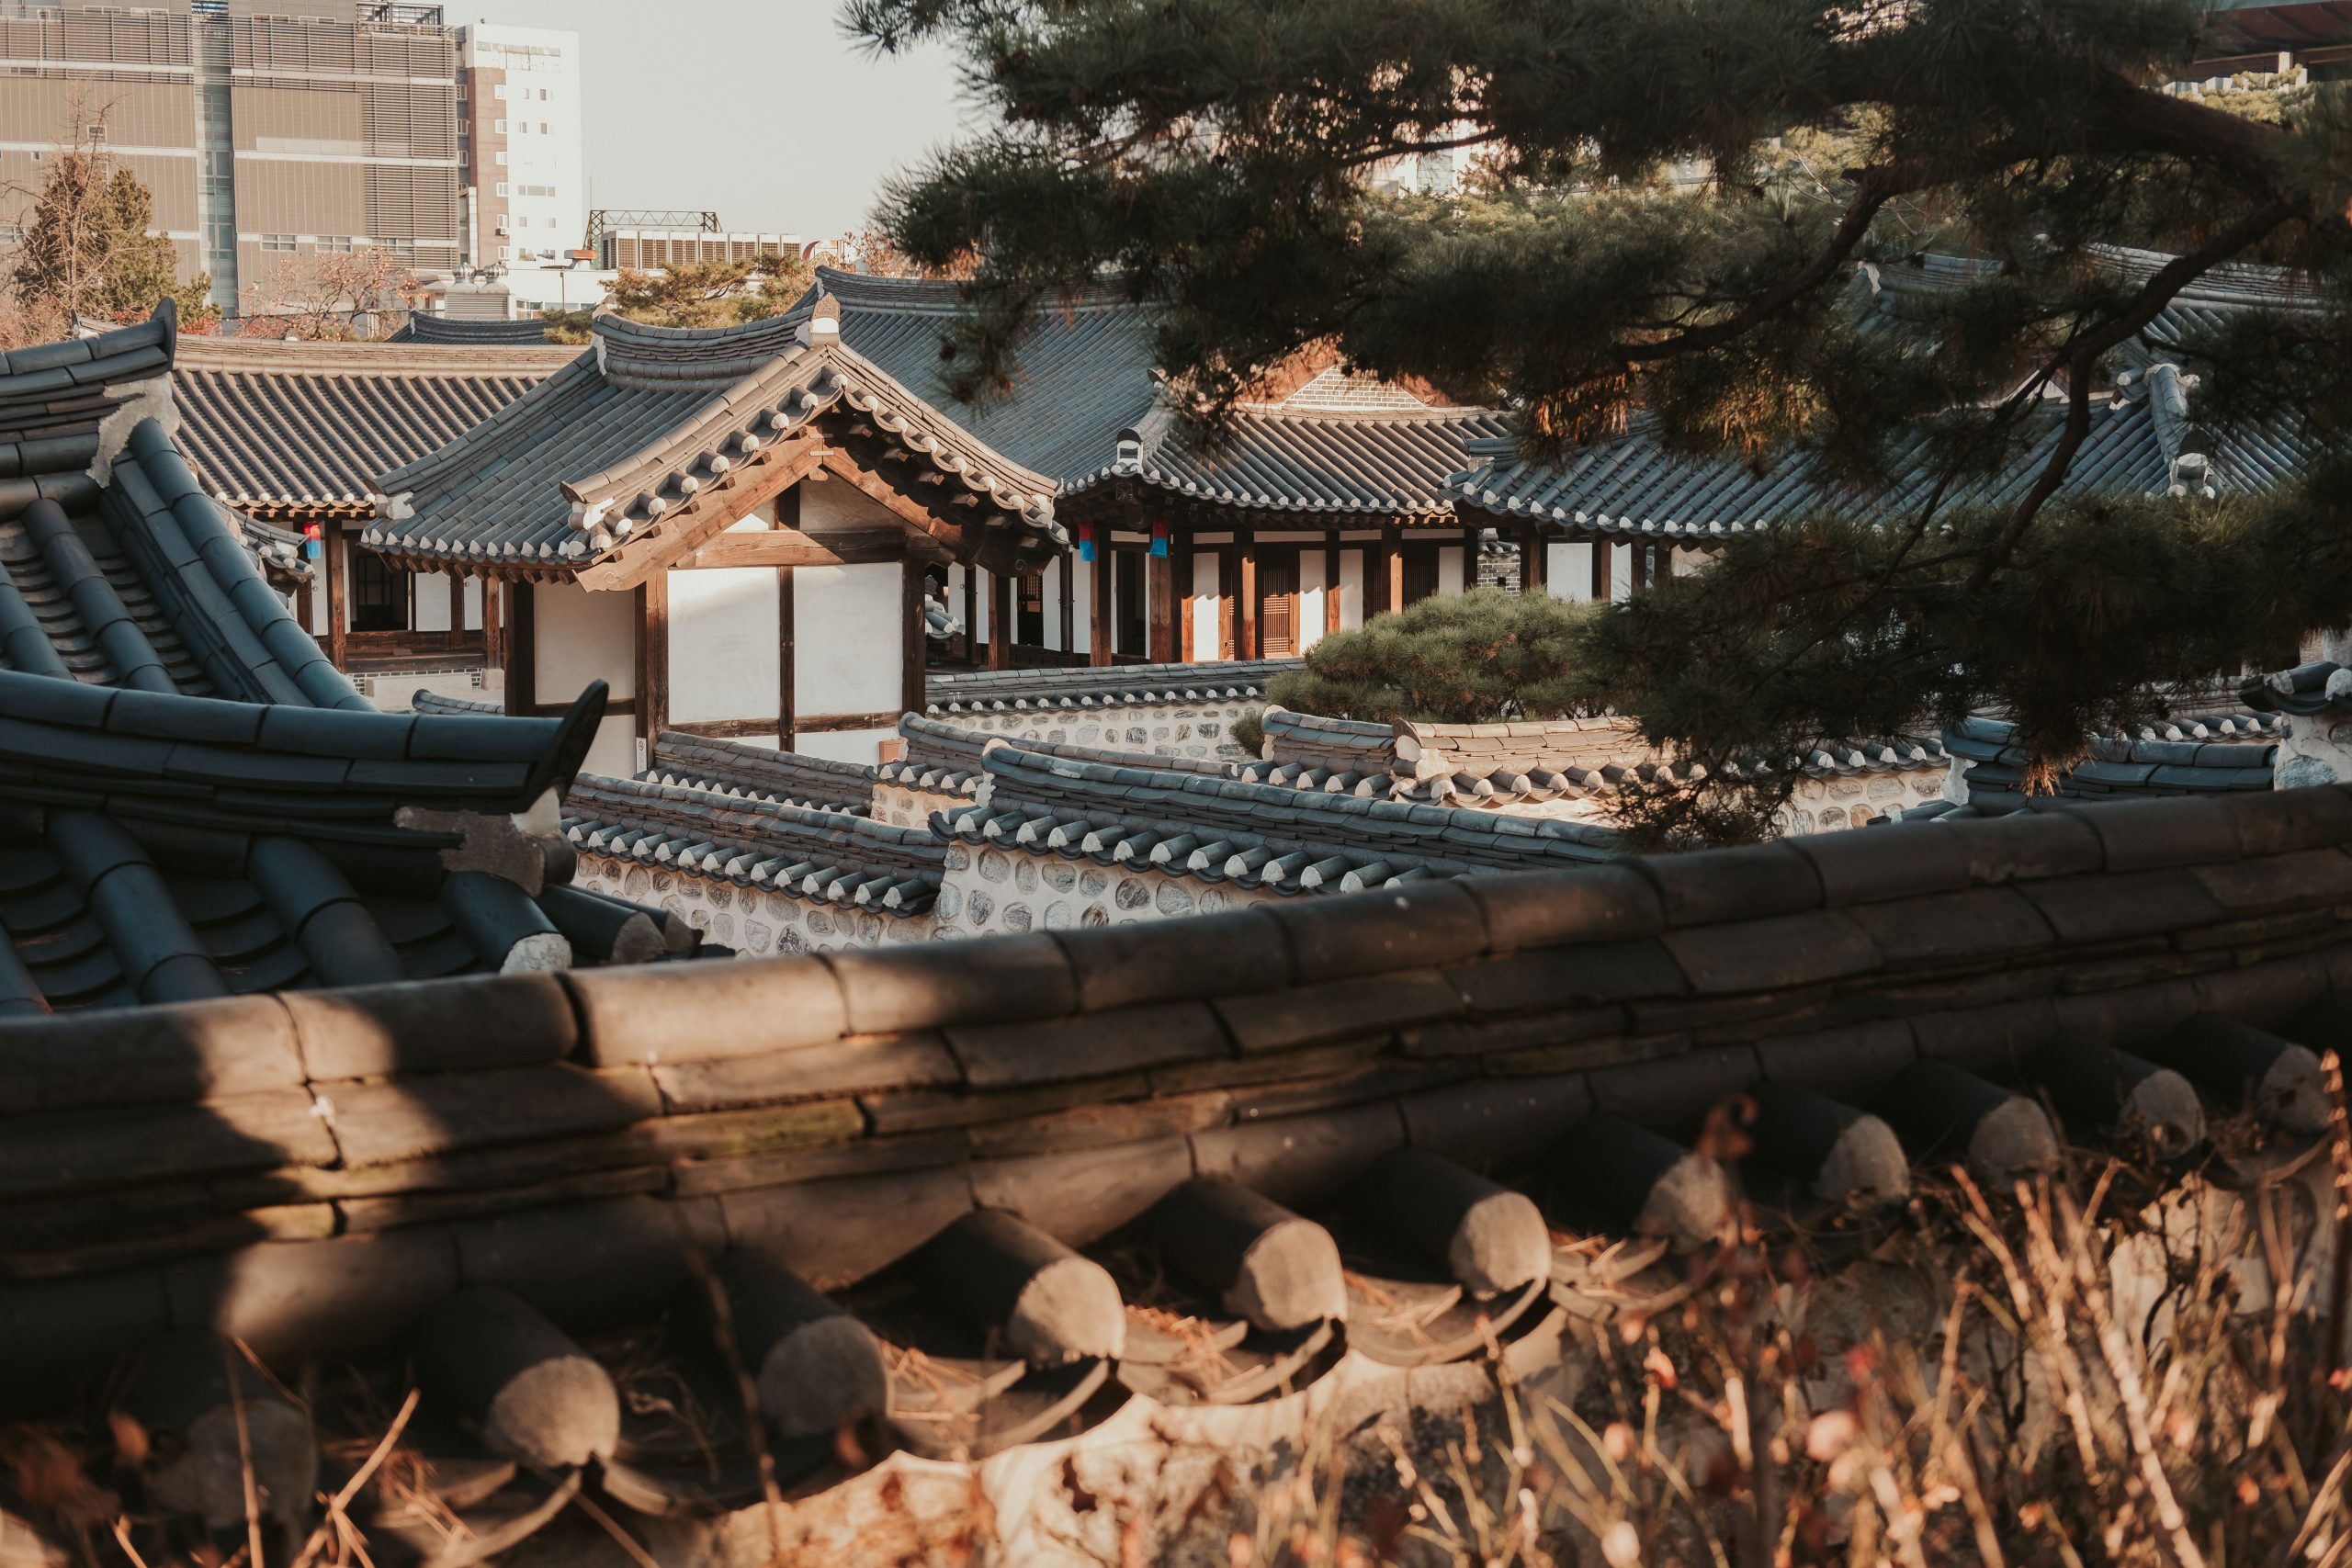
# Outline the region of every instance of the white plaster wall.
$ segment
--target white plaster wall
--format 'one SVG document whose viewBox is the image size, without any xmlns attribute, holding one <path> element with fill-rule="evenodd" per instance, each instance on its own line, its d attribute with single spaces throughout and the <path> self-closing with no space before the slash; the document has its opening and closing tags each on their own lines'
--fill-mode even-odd
<svg viewBox="0 0 2352 1568">
<path fill-rule="evenodd" d="M 615 699 L 634 696 L 636 600 L 632 592 L 592 592 L 568 582 L 531 584 L 536 621 L 536 699 L 542 704 L 569 703 L 590 680 L 605 680 Z"/>
<path fill-rule="evenodd" d="M 1611 598 L 1612 603 L 1623 603 L 1632 596 L 1632 546 L 1611 541 L 1605 547 L 1611 550 Z"/>
<path fill-rule="evenodd" d="M 990 637 L 993 591 L 992 573 L 976 567 L 971 569 L 976 580 L 976 590 L 972 632 L 978 646 L 984 648 Z"/>
<path fill-rule="evenodd" d="M 1340 576 L 1340 629 L 1361 628 L 1364 618 L 1365 551 L 1360 549 L 1343 549 L 1341 553 Z"/>
<path fill-rule="evenodd" d="M 862 765 L 872 765 L 879 762 L 881 743 L 899 738 L 895 727 L 830 732 L 797 732 L 793 750 L 799 753 Z"/>
<path fill-rule="evenodd" d="M 1072 586 L 1074 593 L 1073 618 L 1073 636 L 1075 649 L 1090 649 L 1093 610 L 1093 571 L 1091 563 L 1077 563 L 1072 556 L 1064 558 L 1072 564 Z"/>
<path fill-rule="evenodd" d="M 1437 570 L 1438 592 L 1442 594 L 1458 594 L 1463 592 L 1464 549 L 1458 546 L 1441 546 L 1437 552 L 1438 562 Z"/>
<path fill-rule="evenodd" d="M 619 778 L 631 778 L 639 771 L 634 715 L 608 715 L 601 722 L 582 766 L 583 773 Z"/>
<path fill-rule="evenodd" d="M 1193 661 L 1216 661 L 1221 658 L 1219 560 L 1214 552 L 1196 551 L 1193 558 L 1193 646 L 1185 657 Z"/>
<path fill-rule="evenodd" d="M 465 580 L 464 587 L 463 612 L 465 618 L 464 630 L 481 630 L 483 626 L 482 614 L 484 584 L 481 578 L 469 577 Z"/>
<path fill-rule="evenodd" d="M 664 909 L 745 957 L 895 945 L 932 939 L 934 924 L 931 912 L 906 919 L 741 886 L 730 881 L 595 854 L 580 856 L 577 883 L 592 889 Z"/>
<path fill-rule="evenodd" d="M 775 716 L 781 673 L 777 573 L 770 567 L 671 570 L 668 574 L 670 717 L 682 723 Z"/>
<path fill-rule="evenodd" d="M 1546 590 L 1551 596 L 1574 603 L 1589 602 L 1590 598 L 1592 546 L 1585 542 L 1566 543 L 1551 541 L 1544 547 L 1546 552 Z"/>
<path fill-rule="evenodd" d="M 1677 546 L 1669 548 L 1670 575 L 1686 576 L 1697 572 L 1705 562 L 1705 552 L 1692 547 Z"/>
<path fill-rule="evenodd" d="M 795 573 L 794 674 L 795 715 L 812 717 L 824 715 L 899 712 L 902 694 L 904 592 L 899 562 L 796 569 Z"/>
<path fill-rule="evenodd" d="M 933 912 L 938 937 L 947 939 L 1138 923 L 1213 913 L 1270 901 L 1282 896 L 1269 891 L 1239 889 L 1154 872 L 1102 866 L 1091 861 L 957 843 L 948 846 L 946 876 Z"/>
<path fill-rule="evenodd" d="M 421 573 L 413 576 L 411 582 L 413 628 L 419 631 L 444 632 L 449 630 L 449 580 L 445 573 Z"/>
<path fill-rule="evenodd" d="M 1299 646 L 1302 653 L 1313 648 L 1323 637 L 1326 620 L 1326 549 L 1302 549 L 1299 558 Z"/>
<path fill-rule="evenodd" d="M 1050 561 L 1043 574 L 1041 588 L 1043 616 L 1043 646 L 1049 649 L 1066 651 L 1062 635 L 1061 604 L 1068 591 L 1069 568 L 1075 559 L 1074 555 L 1064 555 Z M 1073 614 L 1071 630 L 1080 647 L 1087 634 L 1085 624 Z M 1082 574 L 1091 577 L 1091 565 Z"/>
</svg>

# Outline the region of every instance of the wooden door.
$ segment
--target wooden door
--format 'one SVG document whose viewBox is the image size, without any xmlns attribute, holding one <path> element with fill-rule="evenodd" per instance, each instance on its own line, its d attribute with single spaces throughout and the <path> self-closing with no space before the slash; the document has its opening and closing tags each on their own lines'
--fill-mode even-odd
<svg viewBox="0 0 2352 1568">
<path fill-rule="evenodd" d="M 1257 565 L 1259 646 L 1260 658 L 1297 658 L 1300 649 L 1298 616 L 1299 556 L 1295 548 L 1261 549 Z"/>
<path fill-rule="evenodd" d="M 1408 606 L 1439 592 L 1439 557 L 1436 544 L 1407 544 L 1402 550 L 1403 604 Z"/>
</svg>

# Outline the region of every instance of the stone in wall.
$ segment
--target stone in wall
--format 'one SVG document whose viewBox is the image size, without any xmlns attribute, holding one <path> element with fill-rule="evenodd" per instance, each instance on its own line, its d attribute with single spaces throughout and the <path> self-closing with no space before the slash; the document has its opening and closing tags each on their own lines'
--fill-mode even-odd
<svg viewBox="0 0 2352 1568">
<path fill-rule="evenodd" d="M 939 716 L 977 732 L 1042 743 L 1069 743 L 1174 757 L 1246 760 L 1250 754 L 1231 741 L 1231 727 L 1253 703 L 1142 705 L 1113 711 L 1100 720 L 1072 718 L 1061 710 L 975 714 L 943 714 Z"/>
<path fill-rule="evenodd" d="M 748 886 L 672 868 L 651 868 L 604 855 L 582 854 L 575 880 L 582 887 L 660 908 L 687 921 L 710 941 L 735 949 L 739 956 L 756 957 L 787 953 L 836 951 L 929 939 L 950 902 L 945 892 L 933 909 L 913 917 L 877 914 Z"/>
<path fill-rule="evenodd" d="M 2344 711 L 2346 699 L 2352 697 L 2352 669 L 2341 669 L 2329 675 L 2324 693 L 2335 705 L 2322 714 L 2290 717 L 2275 756 L 2273 787 L 2279 789 L 2352 781 L 2352 712 Z"/>
<path fill-rule="evenodd" d="M 942 892 L 933 909 L 938 937 L 945 939 L 1043 929 L 1052 931 L 1178 919 L 1274 900 L 1282 896 L 1268 890 L 1220 886 L 1153 872 L 1136 872 L 1061 859 L 984 849 L 960 865 L 952 852 Z"/>
</svg>

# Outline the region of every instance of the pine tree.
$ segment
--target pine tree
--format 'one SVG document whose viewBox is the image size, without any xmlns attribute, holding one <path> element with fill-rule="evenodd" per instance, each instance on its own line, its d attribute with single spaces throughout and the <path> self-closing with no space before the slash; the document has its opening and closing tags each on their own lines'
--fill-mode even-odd
<svg viewBox="0 0 2352 1568">
<path fill-rule="evenodd" d="M 651 324 L 685 328 L 709 328 L 765 319 L 783 313 L 804 293 L 809 274 L 797 257 L 762 257 L 677 264 L 658 271 L 622 270 L 609 296 L 612 308 L 628 319 Z"/>
<path fill-rule="evenodd" d="M 175 281 L 176 259 L 173 241 L 154 230 L 153 195 L 133 172 L 88 147 L 60 152 L 38 195 L 13 276 L 20 299 L 31 307 L 54 307 L 70 321 L 88 316 L 111 322 L 142 319 L 166 297 L 177 299 L 185 325 L 200 325 L 219 316 L 209 299 L 209 276 L 202 274 L 184 286 Z"/>
<path fill-rule="evenodd" d="M 1560 716 L 1575 710 L 1579 699 L 1579 642 L 1595 607 L 1485 587 L 1464 594 L 1432 595 L 1396 614 L 1378 615 L 1359 628 L 1324 636 L 1306 655 L 1305 670 L 1276 676 L 1267 690 L 1270 702 L 1295 711 L 1384 722 L 1403 719 L 1466 724 Z"/>
<path fill-rule="evenodd" d="M 1305 344 L 1331 344 L 1351 366 L 1513 409 L 1529 452 L 1551 457 L 1618 434 L 1635 415 L 1668 447 L 1771 459 L 1799 447 L 1860 496 L 1887 477 L 1896 438 L 1932 431 L 1921 502 L 1889 513 L 1838 504 L 1715 550 L 1715 564 L 1593 619 L 1577 671 L 1582 697 L 1637 716 L 1650 741 L 1687 756 L 1770 759 L 1998 705 L 2045 759 L 2072 755 L 2088 730 L 2145 714 L 2154 687 L 2286 659 L 2306 635 L 2352 619 L 2352 84 L 2182 96 L 2210 18 L 2194 0 L 850 0 L 850 24 L 881 50 L 947 41 L 997 123 L 894 186 L 885 220 L 917 265 L 978 254 L 971 321 L 953 345 L 966 391 L 1009 381 L 1021 324 L 1058 289 L 1104 279 L 1159 306 L 1159 364 L 1210 423 Z M 2218 426 L 2287 418 L 2318 455 L 2292 486 L 2211 500 L 2088 501 L 2062 491 L 2118 356 L 2188 284 L 2241 259 L 2291 263 L 2304 276 L 2300 310 L 2245 313 L 2164 345 L 2204 378 L 2197 415 Z M 1930 250 L 1982 259 L 1916 337 L 1859 331 L 1851 299 L 1858 265 Z M 1427 153 L 1476 160 L 1460 195 L 1379 195 L 1383 168 Z M 2047 457 L 2016 499 L 1966 505 L 1967 479 L 2013 460 L 2056 427 Z M 2110 244 L 2152 245 L 2179 259 L 2136 272 L 2108 264 Z"/>
</svg>

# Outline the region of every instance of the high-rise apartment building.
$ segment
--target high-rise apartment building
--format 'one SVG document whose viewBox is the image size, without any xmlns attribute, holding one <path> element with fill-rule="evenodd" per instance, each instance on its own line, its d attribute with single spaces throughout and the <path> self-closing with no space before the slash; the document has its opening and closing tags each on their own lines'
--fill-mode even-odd
<svg viewBox="0 0 2352 1568">
<path fill-rule="evenodd" d="M 562 263 L 582 242 L 587 209 L 582 152 L 582 91 L 579 36 L 572 32 L 472 23 L 458 28 L 461 181 L 466 201 L 467 262 L 478 266 L 503 265 L 519 276 Z"/>
<path fill-rule="evenodd" d="M 437 6 L 375 0 L 180 0 L 142 8 L 66 0 L 0 0 L 0 187 L 9 191 L 0 222 L 20 223 L 47 159 L 78 141 L 101 141 L 155 192 L 156 222 L 177 244 L 183 276 L 208 270 L 223 308 L 265 311 L 309 255 L 378 246 L 426 273 L 456 267 L 462 240 L 458 123 L 458 39 Z"/>
</svg>

